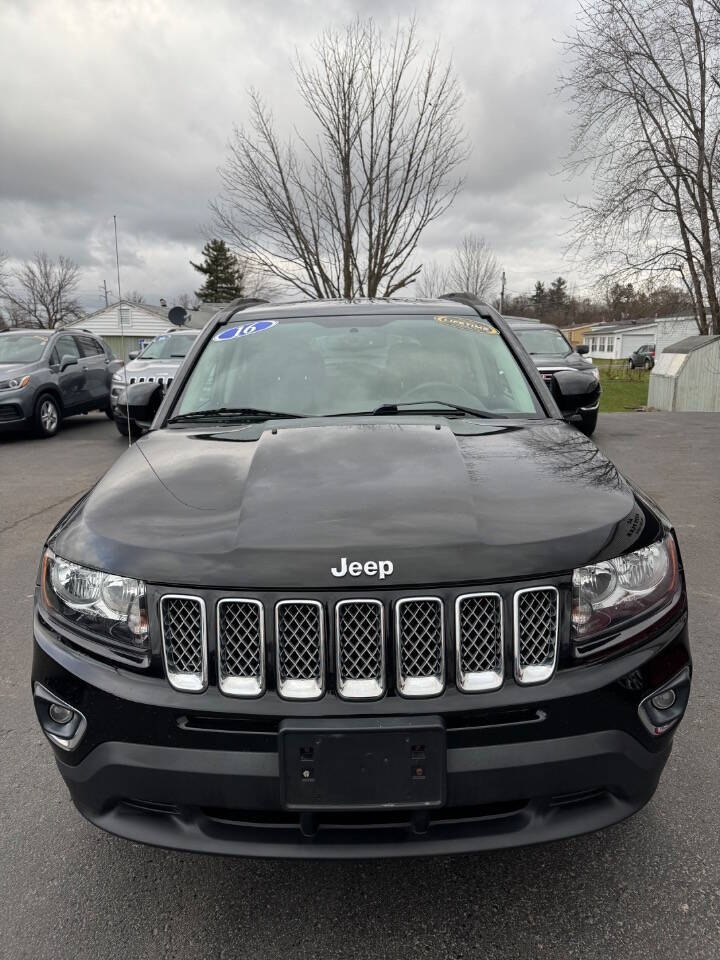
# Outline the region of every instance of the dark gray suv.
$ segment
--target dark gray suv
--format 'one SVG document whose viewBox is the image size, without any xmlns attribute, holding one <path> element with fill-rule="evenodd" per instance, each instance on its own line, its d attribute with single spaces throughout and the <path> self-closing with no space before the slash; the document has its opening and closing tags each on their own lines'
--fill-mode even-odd
<svg viewBox="0 0 720 960">
<path fill-rule="evenodd" d="M 91 333 L 75 328 L 65 330 L 22 329 L 0 332 L 0 427 L 1 431 L 32 428 L 39 437 L 50 437 L 57 433 L 65 417 L 97 410 L 104 411 L 110 418 L 110 387 L 112 374 L 121 364 L 103 343 Z"/>
</svg>

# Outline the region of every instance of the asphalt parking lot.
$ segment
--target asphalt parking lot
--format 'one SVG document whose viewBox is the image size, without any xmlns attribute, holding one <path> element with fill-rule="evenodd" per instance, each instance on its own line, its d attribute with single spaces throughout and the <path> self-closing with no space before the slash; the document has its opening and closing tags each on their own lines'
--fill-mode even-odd
<svg viewBox="0 0 720 960">
<path fill-rule="evenodd" d="M 635 818 L 597 834 L 547 846 L 473 857 L 363 863 L 289 863 L 190 856 L 134 845 L 99 832 L 74 812 L 35 719 L 30 697 L 31 605 L 36 570 L 44 537 L 62 513 L 122 453 L 125 441 L 102 415 L 75 418 L 54 440 L 0 439 L 0 603 L 3 661 L 0 713 L 0 956 L 10 958 L 240 958 L 514 958 L 720 958 L 720 660 L 718 654 L 720 507 L 720 415 L 615 414 L 602 416 L 596 439 L 624 471 L 663 506 L 677 526 L 689 582 L 696 677 L 690 707 L 654 801 Z"/>
</svg>

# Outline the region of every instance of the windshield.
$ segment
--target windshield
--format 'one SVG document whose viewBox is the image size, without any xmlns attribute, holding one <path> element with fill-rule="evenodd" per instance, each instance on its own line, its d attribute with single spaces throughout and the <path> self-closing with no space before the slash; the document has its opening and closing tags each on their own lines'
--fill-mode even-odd
<svg viewBox="0 0 720 960">
<path fill-rule="evenodd" d="M 571 353 L 573 349 L 566 339 L 556 329 L 525 330 L 514 331 L 528 353 L 533 354 L 560 355 L 565 356 Z"/>
<path fill-rule="evenodd" d="M 182 358 L 186 355 L 196 338 L 197 334 L 169 334 L 159 336 L 150 343 L 139 355 L 138 359 L 151 359 L 155 360 L 175 358 Z"/>
<path fill-rule="evenodd" d="M 231 321 L 216 332 L 203 351 L 173 412 L 176 417 L 206 411 L 274 411 L 309 416 L 369 413 L 382 406 L 398 404 L 419 405 L 458 404 L 496 416 L 536 416 L 541 413 L 523 373 L 496 328 L 478 317 L 418 315 L 414 314 L 296 318 L 281 320 Z"/>
<path fill-rule="evenodd" d="M 7 333 L 0 335 L 0 363 L 27 363 L 39 360 L 49 339 L 49 335 L 40 333 L 31 333 Z"/>
</svg>

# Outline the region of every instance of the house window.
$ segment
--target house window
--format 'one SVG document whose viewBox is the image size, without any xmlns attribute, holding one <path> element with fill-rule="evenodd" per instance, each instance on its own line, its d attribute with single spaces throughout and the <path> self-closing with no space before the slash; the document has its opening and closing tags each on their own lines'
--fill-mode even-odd
<svg viewBox="0 0 720 960">
<path fill-rule="evenodd" d="M 131 326 L 131 309 L 125 306 L 119 307 L 119 317 L 120 323 L 122 327 L 126 327 Z"/>
<path fill-rule="evenodd" d="M 598 352 L 605 352 L 605 347 L 606 339 L 603 335 L 603 337 L 599 337 L 598 342 Z"/>
</svg>

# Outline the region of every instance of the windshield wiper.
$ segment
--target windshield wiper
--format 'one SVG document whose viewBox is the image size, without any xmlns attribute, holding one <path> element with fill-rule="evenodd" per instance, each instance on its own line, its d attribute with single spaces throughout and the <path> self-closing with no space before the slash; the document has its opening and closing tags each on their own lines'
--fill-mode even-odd
<svg viewBox="0 0 720 960">
<path fill-rule="evenodd" d="M 481 410 L 445 401 L 434 400 L 427 400 L 400 402 L 383 404 L 373 410 L 359 411 L 350 411 L 329 415 L 334 417 L 353 416 L 379 416 L 399 414 L 406 408 L 422 405 L 426 407 L 433 405 L 446 408 L 457 414 L 493 419 L 504 418 L 504 415 Z M 432 413 L 432 410 L 418 410 L 417 413 Z"/>
<path fill-rule="evenodd" d="M 198 410 L 176 415 L 167 420 L 168 424 L 209 419 L 224 420 L 240 419 L 257 420 L 301 418 L 306 415 L 301 414 L 280 412 L 248 407 L 244 408 L 221 407 L 204 410 Z"/>
</svg>

